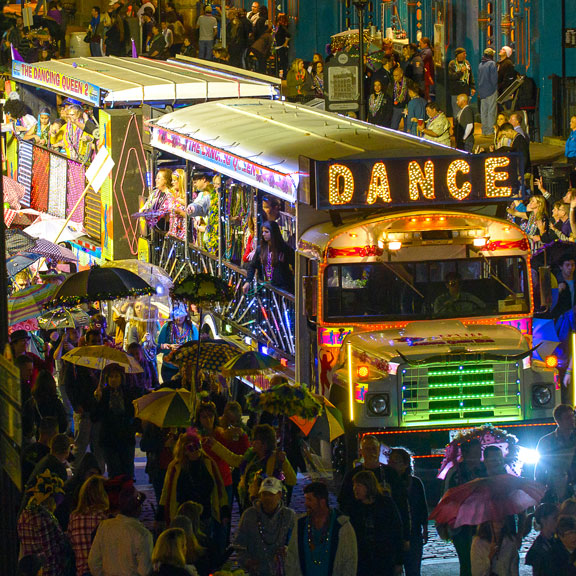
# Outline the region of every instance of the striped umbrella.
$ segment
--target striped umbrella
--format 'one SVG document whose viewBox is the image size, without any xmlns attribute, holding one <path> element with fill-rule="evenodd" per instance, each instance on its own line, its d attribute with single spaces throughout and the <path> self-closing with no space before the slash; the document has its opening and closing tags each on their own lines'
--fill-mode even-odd
<svg viewBox="0 0 576 576">
<path fill-rule="evenodd" d="M 11 326 L 20 322 L 34 318 L 42 314 L 44 305 L 51 300 L 58 286 L 53 284 L 38 284 L 16 292 L 8 298 L 8 311 L 9 325 Z"/>
<path fill-rule="evenodd" d="M 140 419 L 150 422 L 161 428 L 170 427 L 186 427 L 190 425 L 192 417 L 191 412 L 191 406 L 195 397 L 189 390 L 181 389 L 162 388 L 145 395 L 133 401 L 135 408 L 135 416 Z"/>
<path fill-rule="evenodd" d="M 271 369 L 277 368 L 282 362 L 272 357 L 253 350 L 239 354 L 222 366 L 221 371 L 224 376 L 228 377 L 232 376 L 251 375 L 259 374 Z"/>
<path fill-rule="evenodd" d="M 36 239 L 20 229 L 14 228 L 5 231 L 5 244 L 7 256 L 10 257 L 22 252 L 29 252 L 36 243 Z"/>
</svg>

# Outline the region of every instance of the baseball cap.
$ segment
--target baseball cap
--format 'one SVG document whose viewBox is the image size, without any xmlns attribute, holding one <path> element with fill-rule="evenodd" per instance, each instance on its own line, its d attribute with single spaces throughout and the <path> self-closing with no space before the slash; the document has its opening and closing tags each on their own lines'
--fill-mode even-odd
<svg viewBox="0 0 576 576">
<path fill-rule="evenodd" d="M 283 487 L 282 482 L 278 479 L 274 477 L 268 477 L 263 480 L 259 492 L 268 492 L 273 494 L 277 494 L 283 491 Z"/>
<path fill-rule="evenodd" d="M 495 54 L 495 50 L 489 47 L 484 50 L 484 55 L 489 57 L 493 57 Z"/>
<path fill-rule="evenodd" d="M 457 47 L 455 51 L 455 55 L 458 56 L 459 54 L 466 53 L 466 50 L 462 47 Z"/>
<path fill-rule="evenodd" d="M 205 12 L 207 13 L 211 13 L 212 11 L 212 7 L 209 5 L 208 4 L 205 8 Z"/>
</svg>

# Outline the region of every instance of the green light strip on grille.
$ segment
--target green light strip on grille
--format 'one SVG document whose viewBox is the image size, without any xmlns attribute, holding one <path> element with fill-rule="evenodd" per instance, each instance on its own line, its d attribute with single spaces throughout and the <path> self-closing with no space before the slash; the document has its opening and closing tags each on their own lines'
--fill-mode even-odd
<svg viewBox="0 0 576 576">
<path fill-rule="evenodd" d="M 428 398 L 428 401 L 431 402 L 439 400 L 453 400 L 482 398 L 486 398 L 495 397 L 494 393 L 489 394 L 485 394 L 465 395 L 440 396 L 436 397 Z"/>
<path fill-rule="evenodd" d="M 433 413 L 444 413 L 467 412 L 473 412 L 492 411 L 497 408 L 494 406 L 484 406 L 480 407 L 468 407 L 470 408 L 462 407 L 458 407 L 447 409 L 431 409 L 426 412 Z"/>
<path fill-rule="evenodd" d="M 457 386 L 478 386 L 495 385 L 494 380 L 486 380 L 488 381 L 462 382 L 456 381 L 451 383 L 441 384 L 431 384 L 427 387 L 431 389 L 440 388 L 451 388 Z"/>
<path fill-rule="evenodd" d="M 494 372 L 493 368 L 488 369 L 468 369 L 445 371 L 446 370 L 439 371 L 435 371 L 431 369 L 428 370 L 428 377 L 433 376 L 447 376 L 465 374 L 485 374 Z"/>
</svg>

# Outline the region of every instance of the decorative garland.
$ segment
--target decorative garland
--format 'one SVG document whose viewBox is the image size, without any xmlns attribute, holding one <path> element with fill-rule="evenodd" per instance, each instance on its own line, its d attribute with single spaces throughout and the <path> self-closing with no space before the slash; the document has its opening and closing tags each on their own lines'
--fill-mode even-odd
<svg viewBox="0 0 576 576">
<path fill-rule="evenodd" d="M 504 457 L 504 461 L 512 470 L 516 471 L 518 464 L 518 460 L 519 446 L 517 437 L 507 432 L 506 430 L 494 427 L 492 424 L 487 424 L 459 434 L 447 445 L 444 460 L 443 460 L 437 477 L 441 479 L 445 478 L 447 472 L 461 460 L 461 446 L 474 440 L 479 440 L 483 448 L 489 445 L 502 444 L 507 444 L 508 450 Z"/>
<path fill-rule="evenodd" d="M 105 292 L 101 292 L 94 294 L 77 296 L 75 295 L 60 296 L 52 299 L 44 305 L 44 309 L 51 309 L 60 306 L 66 307 L 84 303 L 92 303 L 102 301 L 116 300 L 120 298 L 125 298 L 136 297 L 155 293 L 154 288 L 148 288 L 132 289 L 124 291 L 120 297 L 117 293 Z"/>
<path fill-rule="evenodd" d="M 223 279 L 206 273 L 199 273 L 195 274 L 191 274 L 178 284 L 173 286 L 170 291 L 171 299 L 200 305 L 215 303 L 223 303 L 229 301 L 233 296 L 231 289 Z"/>
</svg>

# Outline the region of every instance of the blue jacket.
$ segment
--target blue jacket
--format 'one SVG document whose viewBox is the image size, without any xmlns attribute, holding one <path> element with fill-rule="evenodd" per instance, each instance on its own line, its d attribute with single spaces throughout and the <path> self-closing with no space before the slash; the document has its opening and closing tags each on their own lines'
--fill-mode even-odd
<svg viewBox="0 0 576 576">
<path fill-rule="evenodd" d="M 489 97 L 497 91 L 498 81 L 498 77 L 497 66 L 493 59 L 483 57 L 478 67 L 477 84 L 477 95 L 480 99 Z"/>
<path fill-rule="evenodd" d="M 573 130 L 570 134 L 566 142 L 565 149 L 565 156 L 568 158 L 576 158 L 576 130 Z"/>
</svg>

